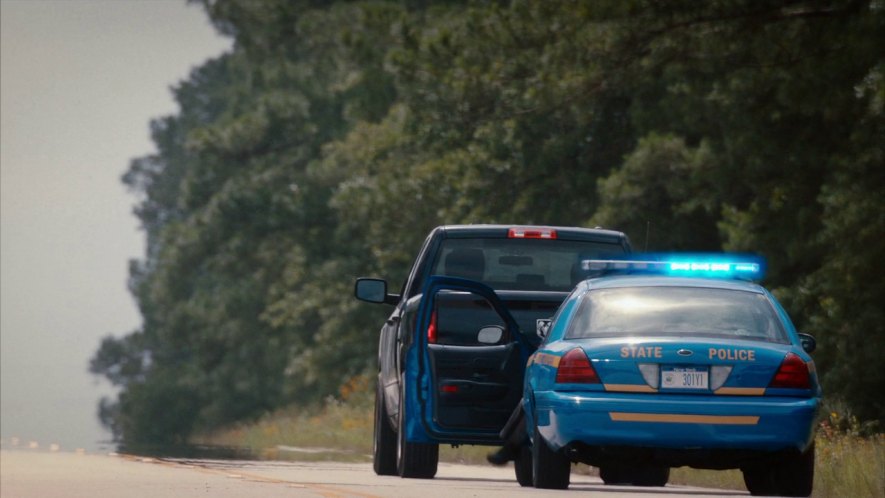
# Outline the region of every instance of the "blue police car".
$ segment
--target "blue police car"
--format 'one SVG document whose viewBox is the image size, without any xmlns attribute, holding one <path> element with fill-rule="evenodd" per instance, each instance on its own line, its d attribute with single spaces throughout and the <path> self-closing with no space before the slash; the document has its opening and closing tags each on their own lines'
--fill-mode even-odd
<svg viewBox="0 0 885 498">
<path fill-rule="evenodd" d="M 783 308 L 766 289 L 745 279 L 759 278 L 763 266 L 757 261 L 704 260 L 636 261 L 584 261 L 585 270 L 603 272 L 603 276 L 582 281 L 562 304 L 546 331 L 546 337 L 527 362 L 522 403 L 529 441 L 515 462 L 519 483 L 544 488 L 568 488 L 571 463 L 582 462 L 599 468 L 604 483 L 662 486 L 668 482 L 670 467 L 687 466 L 708 469 L 740 468 L 752 495 L 809 496 L 814 474 L 814 423 L 822 392 L 810 353 L 816 347 L 813 337 L 797 332 Z"/>
</svg>

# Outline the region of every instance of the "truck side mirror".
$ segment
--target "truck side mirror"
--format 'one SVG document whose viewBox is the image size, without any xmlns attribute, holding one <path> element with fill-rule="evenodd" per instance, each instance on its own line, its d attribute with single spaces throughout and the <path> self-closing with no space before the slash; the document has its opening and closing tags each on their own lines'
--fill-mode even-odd
<svg viewBox="0 0 885 498">
<path fill-rule="evenodd" d="M 358 278 L 355 285 L 354 294 L 357 299 L 372 303 L 385 303 L 387 300 L 387 285 L 386 280 L 370 278 Z"/>
<path fill-rule="evenodd" d="M 477 338 L 477 342 L 481 344 L 496 344 L 500 342 L 504 335 L 504 328 L 500 326 L 487 326 L 480 329 Z"/>
</svg>

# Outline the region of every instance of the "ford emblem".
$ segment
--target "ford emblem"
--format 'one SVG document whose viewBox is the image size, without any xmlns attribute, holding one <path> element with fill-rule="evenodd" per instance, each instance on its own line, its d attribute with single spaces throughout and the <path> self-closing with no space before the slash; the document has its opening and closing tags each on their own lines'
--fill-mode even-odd
<svg viewBox="0 0 885 498">
<path fill-rule="evenodd" d="M 690 350 L 686 349 L 679 349 L 677 352 L 678 355 L 685 356 L 690 356 L 694 353 Z"/>
</svg>

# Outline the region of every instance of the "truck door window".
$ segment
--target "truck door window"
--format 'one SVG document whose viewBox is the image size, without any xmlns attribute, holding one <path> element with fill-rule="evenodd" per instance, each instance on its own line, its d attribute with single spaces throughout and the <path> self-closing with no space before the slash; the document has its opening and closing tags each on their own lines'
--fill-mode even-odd
<svg viewBox="0 0 885 498">
<path fill-rule="evenodd" d="M 479 333 L 482 328 L 500 326 L 505 332 L 498 343 L 508 343 L 508 335 L 506 331 L 506 324 L 486 299 L 478 295 L 468 292 L 442 291 L 436 295 L 435 315 L 436 319 L 435 343 L 442 345 L 475 346 L 488 346 L 485 342 L 479 340 Z"/>
</svg>

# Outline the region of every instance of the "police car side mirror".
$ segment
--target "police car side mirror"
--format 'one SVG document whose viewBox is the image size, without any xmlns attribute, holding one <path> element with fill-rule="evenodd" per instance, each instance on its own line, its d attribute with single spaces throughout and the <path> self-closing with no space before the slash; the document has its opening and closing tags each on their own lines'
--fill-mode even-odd
<svg viewBox="0 0 885 498">
<path fill-rule="evenodd" d="M 552 319 L 536 319 L 536 333 L 542 340 L 546 337 L 549 332 L 549 329 L 552 323 Z"/>
<path fill-rule="evenodd" d="M 816 348 L 816 341 L 814 337 L 808 334 L 802 333 L 798 333 L 800 341 L 802 347 L 805 352 L 810 353 L 814 352 Z"/>
<path fill-rule="evenodd" d="M 483 344 L 495 344 L 499 343 L 504 335 L 504 328 L 500 326 L 485 326 L 479 332 L 477 338 L 477 342 Z"/>
</svg>

